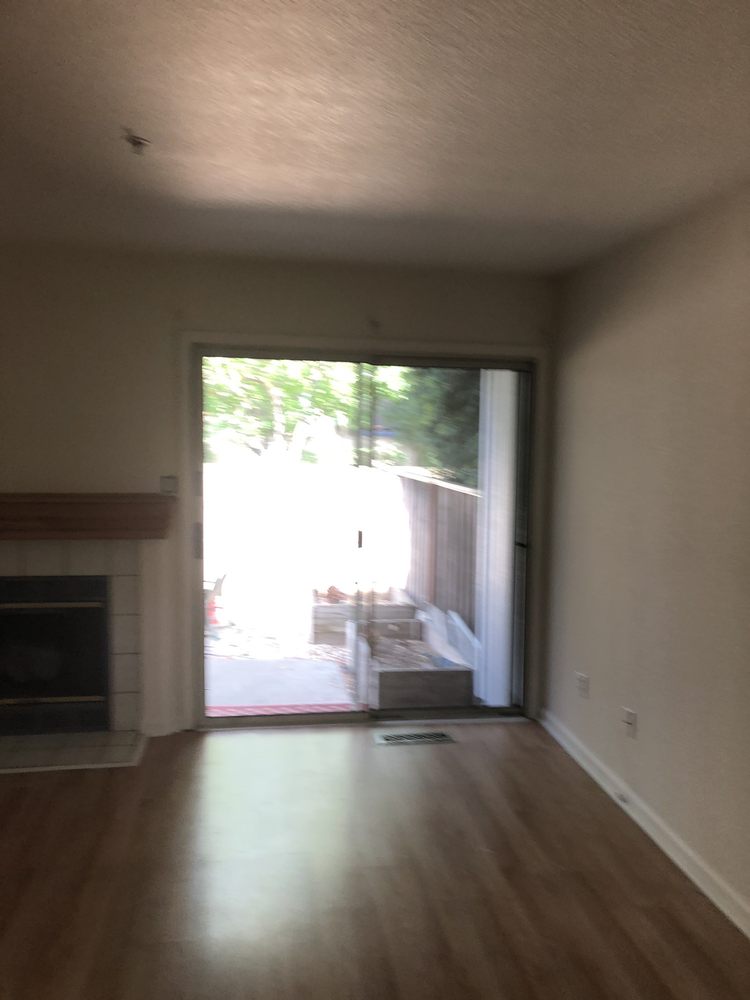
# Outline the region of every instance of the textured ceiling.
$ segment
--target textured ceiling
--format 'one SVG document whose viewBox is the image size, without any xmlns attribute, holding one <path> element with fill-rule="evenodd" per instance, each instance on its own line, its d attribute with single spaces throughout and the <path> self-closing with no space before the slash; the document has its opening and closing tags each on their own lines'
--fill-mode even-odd
<svg viewBox="0 0 750 1000">
<path fill-rule="evenodd" d="M 553 271 L 574 264 L 750 174 L 750 0 L 294 0 L 5 0 L 0 15 L 2 143 L 0 237 L 256 252 L 275 255 L 491 265 Z M 120 137 L 124 125 L 153 141 L 143 156 L 134 155 Z"/>
</svg>

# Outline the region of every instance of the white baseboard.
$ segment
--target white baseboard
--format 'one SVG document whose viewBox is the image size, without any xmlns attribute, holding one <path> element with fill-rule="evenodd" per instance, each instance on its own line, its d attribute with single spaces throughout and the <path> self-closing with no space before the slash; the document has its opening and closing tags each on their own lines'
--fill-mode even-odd
<svg viewBox="0 0 750 1000">
<path fill-rule="evenodd" d="M 554 715 L 545 711 L 538 720 L 550 734 L 569 754 L 623 809 L 709 899 L 744 933 L 750 938 L 750 902 L 736 891 L 713 869 L 683 841 L 681 837 L 614 772 L 594 754 Z"/>
</svg>

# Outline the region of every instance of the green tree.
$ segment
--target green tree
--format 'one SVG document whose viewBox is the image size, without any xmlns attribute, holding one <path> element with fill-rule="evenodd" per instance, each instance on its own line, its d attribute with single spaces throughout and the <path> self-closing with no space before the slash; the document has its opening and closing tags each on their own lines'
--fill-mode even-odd
<svg viewBox="0 0 750 1000">
<path fill-rule="evenodd" d="M 341 433 L 354 436 L 359 412 L 357 385 L 358 365 L 349 363 L 305 360 L 205 357 L 203 363 L 203 408 L 204 452 L 207 460 L 214 459 L 220 441 L 227 440 L 261 454 L 273 444 L 290 447 L 297 434 L 322 416 L 334 419 Z"/>
<path fill-rule="evenodd" d="M 364 448 L 375 446 L 375 457 L 390 463 L 399 452 L 410 464 L 419 466 L 448 481 L 476 487 L 479 404 L 479 374 L 477 370 L 364 366 L 362 380 L 359 366 L 352 363 L 300 360 L 208 357 L 203 360 L 203 407 L 204 453 L 208 461 L 214 460 L 222 439 L 260 454 L 273 445 L 290 448 L 304 439 L 319 417 L 333 418 L 340 433 L 355 441 L 359 423 L 363 432 L 361 440 Z M 359 392 L 374 392 L 375 408 Z M 369 427 L 373 415 L 376 429 Z"/>
<path fill-rule="evenodd" d="M 404 368 L 402 372 L 402 388 L 395 398 L 384 400 L 378 409 L 383 421 L 394 429 L 402 446 L 413 458 L 413 464 L 426 468 L 442 479 L 473 488 L 477 487 L 480 372 L 474 369 L 426 368 Z"/>
</svg>

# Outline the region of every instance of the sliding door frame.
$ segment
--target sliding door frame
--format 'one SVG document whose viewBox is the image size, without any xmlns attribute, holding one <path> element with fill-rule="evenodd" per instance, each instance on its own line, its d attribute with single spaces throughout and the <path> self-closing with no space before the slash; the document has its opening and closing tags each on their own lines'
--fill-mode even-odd
<svg viewBox="0 0 750 1000">
<path fill-rule="evenodd" d="M 529 682 L 526 657 L 530 616 L 528 612 L 533 572 L 531 554 L 532 493 L 535 476 L 534 442 L 538 423 L 536 407 L 539 360 L 473 353 L 465 356 L 454 353 L 396 351 L 374 352 L 336 347 L 269 346 L 260 344 L 204 339 L 189 341 L 187 411 L 187 461 L 190 469 L 188 506 L 190 551 L 186 553 L 190 595 L 189 658 L 191 662 L 194 729 L 218 729 L 319 724 L 340 724 L 403 720 L 456 719 L 478 720 L 528 714 Z M 418 368 L 449 368 L 469 370 L 508 370 L 524 374 L 520 381 L 517 442 L 516 528 L 512 687 L 513 705 L 506 707 L 473 706 L 459 709 L 367 709 L 348 712 L 214 718 L 205 715 L 205 670 L 203 569 L 203 391 L 202 364 L 205 357 L 248 358 L 323 361 Z M 524 563 L 523 582 L 518 578 L 518 559 L 521 551 Z"/>
</svg>

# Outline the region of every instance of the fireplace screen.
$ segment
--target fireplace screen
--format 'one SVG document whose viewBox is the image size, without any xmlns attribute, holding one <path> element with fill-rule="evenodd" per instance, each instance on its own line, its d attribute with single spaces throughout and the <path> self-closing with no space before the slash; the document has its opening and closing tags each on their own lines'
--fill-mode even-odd
<svg viewBox="0 0 750 1000">
<path fill-rule="evenodd" d="M 0 577 L 0 733 L 51 733 L 61 731 L 108 729 L 107 579 L 103 577 Z"/>
</svg>

